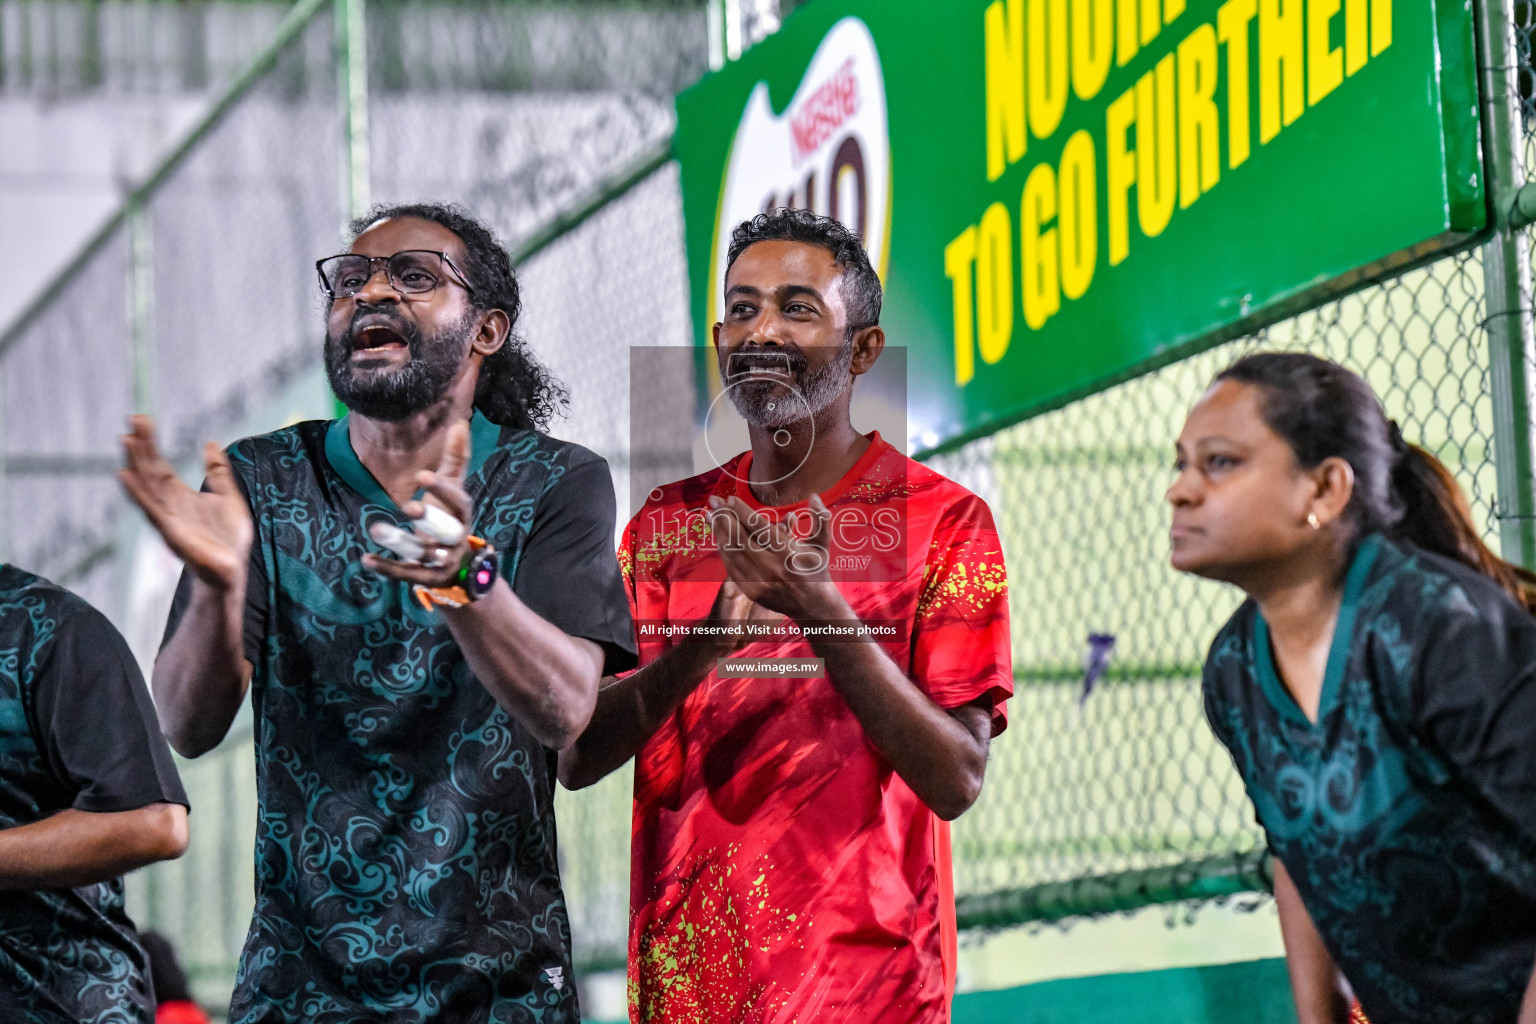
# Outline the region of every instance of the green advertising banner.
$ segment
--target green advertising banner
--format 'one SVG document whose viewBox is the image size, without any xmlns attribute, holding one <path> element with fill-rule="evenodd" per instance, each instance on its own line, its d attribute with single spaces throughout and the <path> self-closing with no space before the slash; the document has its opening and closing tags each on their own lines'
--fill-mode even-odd
<svg viewBox="0 0 1536 1024">
<path fill-rule="evenodd" d="M 923 451 L 985 433 L 1280 318 L 1466 240 L 1486 223 L 1471 7 L 1457 0 L 815 0 L 792 15 L 780 32 L 679 97 L 675 152 L 681 164 L 694 321 L 702 345 L 719 317 L 726 245 L 733 225 L 766 208 L 788 204 L 831 214 L 861 233 L 886 286 L 883 323 L 890 344 L 907 346 L 909 446 Z"/>
</svg>

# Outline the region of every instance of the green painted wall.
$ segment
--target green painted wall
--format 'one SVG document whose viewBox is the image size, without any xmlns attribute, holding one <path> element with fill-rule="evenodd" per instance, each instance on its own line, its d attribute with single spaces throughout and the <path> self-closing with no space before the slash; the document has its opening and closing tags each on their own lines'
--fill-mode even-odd
<svg viewBox="0 0 1536 1024">
<path fill-rule="evenodd" d="M 1000 990 L 962 994 L 953 1003 L 953 1024 L 1297 1024 L 1283 959 L 1266 959 L 1239 963 L 1065 979 Z"/>
<path fill-rule="evenodd" d="M 1113 48 L 1106 34 L 1096 57 L 1077 19 L 1110 3 L 1049 6 L 1051 22 L 1026 29 L 1023 0 L 816 0 L 787 19 L 782 30 L 677 98 L 677 132 L 695 330 L 706 346 L 723 292 L 724 259 L 732 225 L 772 205 L 806 205 L 860 224 L 886 284 L 882 321 L 892 344 L 907 346 L 909 435 L 924 449 L 991 432 L 1358 286 L 1485 227 L 1471 6 L 1462 0 L 1350 3 L 1360 18 L 1349 28 L 1336 0 L 1291 6 L 1284 28 L 1247 0 L 1118 3 Z M 865 78 L 862 38 L 875 48 L 875 73 Z M 1289 51 L 1284 88 L 1275 63 L 1260 56 Z M 1031 27 L 1046 4 L 1028 3 Z"/>
<path fill-rule="evenodd" d="M 1297 1024 L 1283 959 L 1268 959 L 1240 963 L 1058 980 L 1002 990 L 964 994 L 955 998 L 953 1024 Z"/>
</svg>

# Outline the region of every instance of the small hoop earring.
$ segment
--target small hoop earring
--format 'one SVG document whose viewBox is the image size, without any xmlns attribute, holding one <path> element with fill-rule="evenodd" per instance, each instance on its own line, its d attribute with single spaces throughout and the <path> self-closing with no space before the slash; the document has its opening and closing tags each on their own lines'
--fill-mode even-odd
<svg viewBox="0 0 1536 1024">
<path fill-rule="evenodd" d="M 1309 512 L 1307 519 L 1307 522 L 1312 529 L 1316 530 L 1320 529 L 1321 524 L 1315 512 Z"/>
</svg>

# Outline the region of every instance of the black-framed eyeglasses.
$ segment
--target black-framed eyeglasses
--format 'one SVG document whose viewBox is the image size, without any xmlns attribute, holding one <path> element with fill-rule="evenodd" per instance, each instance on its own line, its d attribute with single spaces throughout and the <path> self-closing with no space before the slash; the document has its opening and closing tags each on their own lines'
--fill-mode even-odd
<svg viewBox="0 0 1536 1024">
<path fill-rule="evenodd" d="M 342 254 L 318 260 L 316 266 L 322 289 L 331 300 L 353 296 L 365 286 L 375 272 L 375 264 L 383 264 L 390 285 L 403 294 L 419 295 L 429 293 L 445 282 L 458 283 L 472 298 L 475 292 L 446 252 L 426 250 L 405 250 L 386 257 L 372 257 L 359 254 Z"/>
</svg>

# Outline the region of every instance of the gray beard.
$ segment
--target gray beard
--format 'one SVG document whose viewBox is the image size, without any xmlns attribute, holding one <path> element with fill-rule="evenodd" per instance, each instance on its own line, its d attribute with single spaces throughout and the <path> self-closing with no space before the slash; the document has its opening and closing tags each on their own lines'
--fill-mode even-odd
<svg viewBox="0 0 1536 1024">
<path fill-rule="evenodd" d="M 732 387 L 729 392 L 731 402 L 750 426 L 772 429 L 789 426 L 820 413 L 842 395 L 845 389 L 853 352 L 852 337 L 844 339 L 834 359 L 818 369 L 807 370 L 799 382 L 798 392 L 804 403 L 791 396 L 782 396 L 776 401 L 773 396 L 781 385 L 771 381 L 756 382 L 748 381 Z"/>
</svg>

